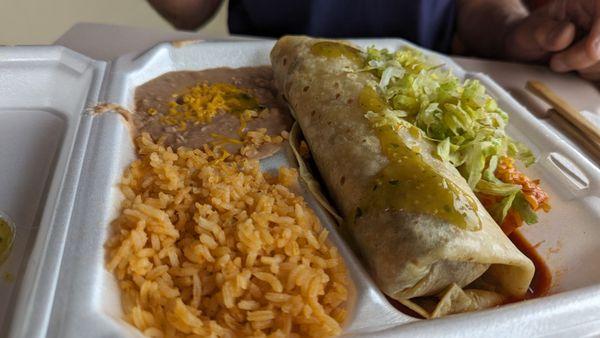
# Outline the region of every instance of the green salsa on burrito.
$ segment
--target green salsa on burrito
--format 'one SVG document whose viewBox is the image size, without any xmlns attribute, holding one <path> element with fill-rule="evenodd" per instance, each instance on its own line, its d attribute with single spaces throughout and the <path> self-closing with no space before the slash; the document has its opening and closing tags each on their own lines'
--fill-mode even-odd
<svg viewBox="0 0 600 338">
<path fill-rule="evenodd" d="M 412 138 L 419 140 L 423 135 L 419 129 L 399 119 L 385 115 L 386 104 L 371 87 L 366 87 L 360 92 L 359 103 L 368 113 L 367 118 L 371 121 L 379 139 L 383 152 L 389 160 L 389 164 L 383 169 L 375 181 L 373 191 L 380 189 L 384 192 L 365 197 L 364 209 L 385 207 L 390 199 L 395 209 L 411 212 L 423 212 L 430 213 L 455 225 L 470 230 L 480 230 L 481 222 L 477 213 L 477 205 L 471 196 L 466 195 L 453 182 L 438 174 L 433 167 L 426 162 L 419 155 L 422 150 L 418 142 L 404 142 Z M 404 139 L 399 133 L 404 128 Z"/>
</svg>

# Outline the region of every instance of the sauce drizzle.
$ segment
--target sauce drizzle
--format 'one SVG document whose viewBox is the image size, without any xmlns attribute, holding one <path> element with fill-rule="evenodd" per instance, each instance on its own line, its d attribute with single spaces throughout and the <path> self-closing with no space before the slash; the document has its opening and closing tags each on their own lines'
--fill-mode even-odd
<svg viewBox="0 0 600 338">
<path fill-rule="evenodd" d="M 552 274 L 547 264 L 531 243 L 527 240 L 519 230 L 516 230 L 511 233 L 509 237 L 513 244 L 534 263 L 535 269 L 535 273 L 530 285 L 527 293 L 523 299 L 529 299 L 542 297 L 548 294 L 552 285 Z M 515 299 L 514 301 L 523 300 L 521 299 Z"/>
</svg>

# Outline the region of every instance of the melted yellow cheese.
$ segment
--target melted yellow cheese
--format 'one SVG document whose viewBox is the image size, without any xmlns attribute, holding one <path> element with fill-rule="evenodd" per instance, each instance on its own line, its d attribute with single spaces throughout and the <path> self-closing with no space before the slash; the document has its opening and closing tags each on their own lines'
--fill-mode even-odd
<svg viewBox="0 0 600 338">
<path fill-rule="evenodd" d="M 242 89 L 230 84 L 222 83 L 214 84 L 199 84 L 192 87 L 175 101 L 169 103 L 170 108 L 167 113 L 160 118 L 161 122 L 168 125 L 178 126 L 180 130 L 186 130 L 187 123 L 202 124 L 210 123 L 216 115 L 226 112 L 240 114 L 246 110 L 251 109 L 257 109 L 259 106 L 257 99 Z M 149 115 L 154 115 L 149 110 Z"/>
</svg>

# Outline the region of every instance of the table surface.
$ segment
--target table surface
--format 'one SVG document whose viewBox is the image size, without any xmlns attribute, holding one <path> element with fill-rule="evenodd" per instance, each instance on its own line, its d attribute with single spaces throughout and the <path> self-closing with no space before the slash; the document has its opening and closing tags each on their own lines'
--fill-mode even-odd
<svg viewBox="0 0 600 338">
<path fill-rule="evenodd" d="M 544 118 L 545 113 L 550 107 L 542 101 L 528 93 L 524 88 L 527 80 L 535 80 L 542 81 L 577 109 L 590 117 L 597 117 L 600 121 L 600 92 L 595 85 L 572 74 L 557 74 L 542 66 L 522 64 L 452 56 L 454 60 L 466 70 L 485 73 L 511 93 L 516 99 L 533 113 L 541 117 L 543 123 L 549 125 L 564 137 L 569 138 L 561 132 L 561 127 L 548 119 Z M 174 31 L 164 31 L 152 29 L 90 23 L 78 23 L 62 35 L 54 44 L 64 46 L 98 60 L 112 60 L 124 54 L 135 52 L 141 52 L 160 42 L 179 40 L 228 39 L 232 36 L 213 36 L 197 33 Z M 592 156 L 575 143 L 571 142 L 578 149 L 592 158 Z M 594 158 L 595 162 L 600 163 L 600 159 Z M 237 39 L 245 37 L 234 37 Z"/>
</svg>

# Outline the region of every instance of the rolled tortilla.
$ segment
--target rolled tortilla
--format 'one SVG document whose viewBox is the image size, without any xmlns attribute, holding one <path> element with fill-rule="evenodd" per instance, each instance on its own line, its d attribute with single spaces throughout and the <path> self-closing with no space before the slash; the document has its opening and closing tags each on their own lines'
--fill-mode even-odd
<svg viewBox="0 0 600 338">
<path fill-rule="evenodd" d="M 291 106 L 328 190 L 345 221 L 344 225 L 353 238 L 372 277 L 384 293 L 393 298 L 405 302 L 416 297 L 436 295 L 444 303 L 426 312 L 432 317 L 496 305 L 506 298 L 524 297 L 534 273 L 534 264 L 514 246 L 476 198 L 465 180 L 455 168 L 434 155 L 435 146 L 416 128 L 388 114 L 372 89 L 378 85 L 375 76 L 362 70 L 362 51 L 348 43 L 297 36 L 285 36 L 278 41 L 270 54 L 277 87 Z M 462 290 L 468 285 L 477 285 L 478 289 Z M 456 307 L 448 306 L 453 300 L 462 304 Z"/>
</svg>

